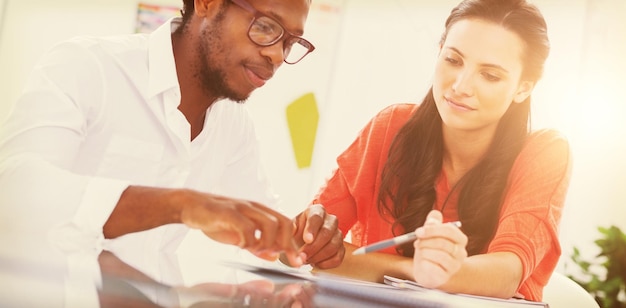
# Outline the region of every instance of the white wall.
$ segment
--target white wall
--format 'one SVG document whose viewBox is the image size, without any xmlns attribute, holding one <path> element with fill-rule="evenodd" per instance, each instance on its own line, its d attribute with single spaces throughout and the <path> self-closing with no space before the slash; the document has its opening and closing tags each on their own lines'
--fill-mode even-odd
<svg viewBox="0 0 626 308">
<path fill-rule="evenodd" d="M 275 78 L 251 97 L 248 105 L 257 123 L 259 136 L 262 141 L 262 154 L 271 178 L 284 201 L 282 205 L 290 216 L 300 211 L 335 166 L 335 158 L 353 139 L 369 118 L 385 106 L 393 103 L 420 100 L 428 87 L 436 52 L 436 46 L 446 16 L 457 0 L 418 1 L 410 0 L 316 0 L 304 35 L 317 45 L 316 51 L 301 63 L 293 67 L 283 66 Z M 555 127 L 564 131 L 570 139 L 574 155 L 574 174 L 562 225 L 564 259 L 568 259 L 573 245 L 579 246 L 591 257 L 595 252 L 592 241 L 597 237 L 597 225 L 616 224 L 626 230 L 626 194 L 621 186 L 626 183 L 625 136 L 623 99 L 620 95 L 625 84 L 621 75 L 626 69 L 626 61 L 621 56 L 626 53 L 626 24 L 619 16 L 626 16 L 626 2 L 618 0 L 535 0 L 548 21 L 552 47 L 545 74 L 534 95 L 534 127 Z M 15 100 L 28 73 L 43 51 L 59 40 L 79 34 L 105 34 L 133 33 L 137 1 L 125 0 L 0 0 L 5 11 L 0 26 L 0 118 L 4 118 Z M 285 118 L 285 106 L 305 91 L 314 91 L 319 104 L 320 120 L 312 168 L 298 170 L 293 156 Z M 146 1 L 180 6 L 181 0 Z"/>
<path fill-rule="evenodd" d="M 4 10 L 4 9 L 6 2 L 5 0 L 0 0 L 0 32 L 1 30 L 2 25 L 4 14 L 3 16 Z"/>
<path fill-rule="evenodd" d="M 537 92 L 534 116 L 538 124 L 558 127 L 569 136 L 574 158 L 573 174 L 562 224 L 563 254 L 569 256 L 574 245 L 583 248 L 582 255 L 591 260 L 600 251 L 591 243 L 600 236 L 596 226 L 616 225 L 626 231 L 626 194 L 623 186 L 626 182 L 626 163 L 623 158 L 626 154 L 626 121 L 626 107 L 623 102 L 623 90 L 626 84 L 623 74 L 626 69 L 626 61 L 623 57 L 626 51 L 626 22 L 623 18 L 626 14 L 626 2 L 621 0 L 594 0 L 573 2 L 542 0 L 538 2 L 544 10 L 549 23 L 553 50 L 542 86 Z"/>
</svg>

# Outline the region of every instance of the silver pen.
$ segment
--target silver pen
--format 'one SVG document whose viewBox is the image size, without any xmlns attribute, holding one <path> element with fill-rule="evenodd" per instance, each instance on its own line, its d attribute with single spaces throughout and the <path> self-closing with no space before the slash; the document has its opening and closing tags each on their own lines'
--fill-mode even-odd
<svg viewBox="0 0 626 308">
<path fill-rule="evenodd" d="M 400 245 L 417 239 L 417 235 L 413 231 L 387 240 L 381 241 L 370 245 L 361 247 L 355 250 L 352 254 L 355 255 L 359 255 L 380 250 L 390 247 Z M 446 224 L 451 224 L 457 227 L 461 227 L 461 221 L 453 221 Z"/>
</svg>

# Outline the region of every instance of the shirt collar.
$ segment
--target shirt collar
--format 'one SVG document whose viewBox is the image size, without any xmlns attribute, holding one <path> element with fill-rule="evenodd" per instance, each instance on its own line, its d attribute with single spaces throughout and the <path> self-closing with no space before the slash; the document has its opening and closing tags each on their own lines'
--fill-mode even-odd
<svg viewBox="0 0 626 308">
<path fill-rule="evenodd" d="M 181 18 L 175 17 L 168 20 L 149 35 L 148 59 L 149 71 L 149 82 L 148 95 L 151 97 L 170 89 L 179 87 L 174 57 L 173 50 L 171 33 L 177 29 L 181 22 Z"/>
</svg>

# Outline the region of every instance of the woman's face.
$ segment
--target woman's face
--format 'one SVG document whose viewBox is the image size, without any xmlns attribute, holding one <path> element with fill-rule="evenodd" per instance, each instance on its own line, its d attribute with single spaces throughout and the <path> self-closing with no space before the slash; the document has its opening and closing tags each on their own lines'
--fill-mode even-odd
<svg viewBox="0 0 626 308">
<path fill-rule="evenodd" d="M 533 82 L 521 80 L 523 68 L 522 57 L 525 43 L 514 33 L 496 24 L 477 19 L 464 19 L 452 25 L 441 48 L 435 69 L 433 85 L 433 93 L 437 108 L 447 129 L 490 133 L 494 131 L 500 119 L 512 103 L 521 103 L 527 98 L 534 85 Z"/>
</svg>

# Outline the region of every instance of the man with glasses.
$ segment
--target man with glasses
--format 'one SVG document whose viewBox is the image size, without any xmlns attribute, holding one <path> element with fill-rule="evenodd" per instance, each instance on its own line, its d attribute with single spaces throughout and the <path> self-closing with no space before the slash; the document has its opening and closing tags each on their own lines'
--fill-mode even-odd
<svg viewBox="0 0 626 308">
<path fill-rule="evenodd" d="M 315 48 L 302 36 L 311 0 L 185 0 L 181 18 L 173 18 L 150 34 L 138 34 L 109 38 L 80 37 L 59 44 L 46 54 L 34 71 L 12 114 L 0 131 L 0 182 L 4 186 L 0 204 L 26 210 L 45 212 L 46 221 L 29 227 L 52 228 L 52 240 L 66 247 L 78 244 L 96 249 L 125 249 L 133 247 L 141 251 L 176 250 L 189 228 L 198 229 L 217 242 L 239 246 L 262 258 L 274 260 L 282 254 L 293 267 L 308 263 L 323 269 L 340 265 L 345 251 L 335 216 L 327 214 L 322 206 L 311 206 L 291 220 L 267 206 L 276 202 L 260 165 L 258 147 L 251 120 L 242 104 L 254 89 L 263 86 L 283 63 L 296 64 Z"/>
</svg>

